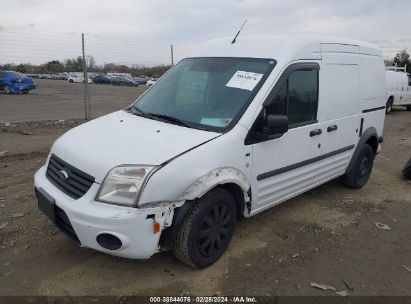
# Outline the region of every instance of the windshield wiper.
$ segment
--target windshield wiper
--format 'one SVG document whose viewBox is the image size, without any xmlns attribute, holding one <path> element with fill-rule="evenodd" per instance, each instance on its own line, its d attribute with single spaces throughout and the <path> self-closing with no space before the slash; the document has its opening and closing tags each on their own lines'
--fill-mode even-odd
<svg viewBox="0 0 411 304">
<path fill-rule="evenodd" d="M 145 112 L 134 106 L 131 106 L 128 110 L 134 115 L 136 115 L 147 118 L 153 119 L 152 115 L 149 115 L 151 114 Z"/>
<path fill-rule="evenodd" d="M 188 127 L 192 127 L 186 123 L 179 119 L 175 117 L 163 114 L 149 113 L 148 114 L 153 117 L 157 117 L 159 118 L 167 121 L 176 123 L 182 126 Z"/>
</svg>

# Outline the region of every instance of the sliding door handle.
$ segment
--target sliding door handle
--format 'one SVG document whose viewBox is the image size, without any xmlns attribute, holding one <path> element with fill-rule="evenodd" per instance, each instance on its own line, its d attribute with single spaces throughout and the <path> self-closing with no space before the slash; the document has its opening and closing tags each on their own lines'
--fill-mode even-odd
<svg viewBox="0 0 411 304">
<path fill-rule="evenodd" d="M 312 137 L 317 136 L 322 134 L 322 129 L 315 129 L 310 132 L 310 137 Z"/>
<path fill-rule="evenodd" d="M 329 127 L 328 125 L 327 132 L 329 132 L 336 131 L 338 128 L 338 126 L 336 125 L 330 125 Z"/>
</svg>

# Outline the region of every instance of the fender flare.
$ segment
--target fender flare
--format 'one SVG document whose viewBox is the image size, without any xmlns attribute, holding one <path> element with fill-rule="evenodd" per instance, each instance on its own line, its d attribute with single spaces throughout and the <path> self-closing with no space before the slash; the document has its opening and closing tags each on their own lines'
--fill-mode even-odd
<svg viewBox="0 0 411 304">
<path fill-rule="evenodd" d="M 226 184 L 235 184 L 240 187 L 244 194 L 244 203 L 251 201 L 247 193 L 251 186 L 243 173 L 237 169 L 229 167 L 221 167 L 211 171 L 197 180 L 188 187 L 175 201 L 178 202 L 185 201 L 182 205 L 174 210 L 174 214 L 171 226 L 163 231 L 160 237 L 159 244 L 162 248 L 166 250 L 171 248 L 180 226 L 183 222 L 192 205 L 192 202 L 201 197 L 209 191 L 219 185 Z"/>
<path fill-rule="evenodd" d="M 200 178 L 190 185 L 175 201 L 180 201 L 193 200 L 201 197 L 210 190 L 219 185 L 226 184 L 230 183 L 238 185 L 242 190 L 244 194 L 244 201 L 248 203 L 249 199 L 247 192 L 251 186 L 244 174 L 239 170 L 235 168 L 229 167 L 221 167 L 213 170 L 209 172 L 205 175 Z"/>
<path fill-rule="evenodd" d="M 354 152 L 350 162 L 346 170 L 346 173 L 350 171 L 354 165 L 355 161 L 355 160 L 358 156 L 360 152 L 368 140 L 374 136 L 378 143 L 378 135 L 377 130 L 373 127 L 368 127 L 363 133 L 360 139 Z"/>
</svg>

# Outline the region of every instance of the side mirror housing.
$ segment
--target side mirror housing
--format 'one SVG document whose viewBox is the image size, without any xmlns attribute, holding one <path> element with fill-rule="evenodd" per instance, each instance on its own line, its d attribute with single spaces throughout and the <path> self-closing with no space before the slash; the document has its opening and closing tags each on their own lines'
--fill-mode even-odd
<svg viewBox="0 0 411 304">
<path fill-rule="evenodd" d="M 265 121 L 265 125 L 263 128 L 263 133 L 268 136 L 271 137 L 280 137 L 285 133 L 288 131 L 288 117 L 284 115 L 280 115 L 268 114 Z"/>
</svg>

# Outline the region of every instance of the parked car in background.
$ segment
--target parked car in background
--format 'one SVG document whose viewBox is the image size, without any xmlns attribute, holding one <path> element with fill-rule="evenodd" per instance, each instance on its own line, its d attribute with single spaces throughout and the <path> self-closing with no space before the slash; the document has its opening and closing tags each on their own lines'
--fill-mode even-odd
<svg viewBox="0 0 411 304">
<path fill-rule="evenodd" d="M 157 82 L 158 78 L 153 78 L 149 79 L 146 83 L 146 85 L 151 86 Z"/>
<path fill-rule="evenodd" d="M 408 111 L 411 111 L 411 76 L 405 72 L 405 68 L 399 68 L 395 67 L 386 71 L 387 98 L 386 107 L 386 114 L 389 114 L 391 111 L 393 106 L 405 106 Z"/>
<path fill-rule="evenodd" d="M 140 85 L 146 85 L 147 83 L 147 79 L 140 77 L 133 77 L 133 80 L 139 84 Z"/>
<path fill-rule="evenodd" d="M 92 82 L 96 84 L 114 84 L 115 81 L 114 78 L 107 75 L 101 74 L 100 74 L 93 77 L 92 78 Z"/>
<path fill-rule="evenodd" d="M 114 77 L 113 79 L 113 83 L 114 85 L 123 86 L 137 87 L 139 84 L 135 81 L 128 78 L 122 77 Z"/>
<path fill-rule="evenodd" d="M 28 94 L 30 90 L 37 88 L 33 82 L 32 78 L 20 73 L 11 71 L 0 71 L 0 90 L 7 94 Z"/>
<path fill-rule="evenodd" d="M 75 75 L 69 75 L 67 79 L 69 82 L 74 83 L 84 83 L 84 78 L 83 76 Z M 89 77 L 88 79 L 88 83 L 92 83 L 92 81 Z"/>
</svg>

